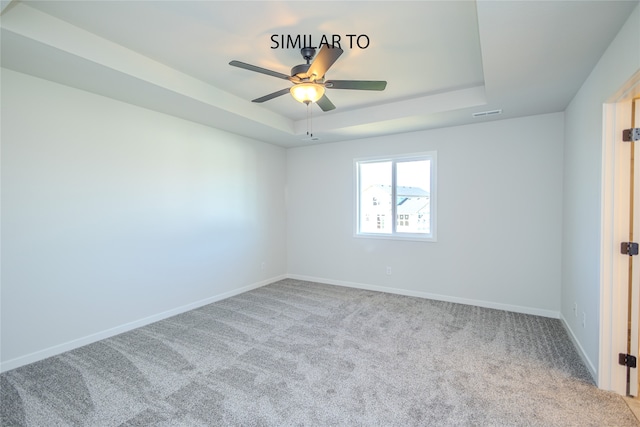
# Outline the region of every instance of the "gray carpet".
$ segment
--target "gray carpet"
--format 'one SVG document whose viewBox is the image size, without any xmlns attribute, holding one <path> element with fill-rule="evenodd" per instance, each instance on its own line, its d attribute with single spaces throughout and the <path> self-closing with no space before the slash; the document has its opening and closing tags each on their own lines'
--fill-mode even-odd
<svg viewBox="0 0 640 427">
<path fill-rule="evenodd" d="M 326 426 L 330 425 L 407 426 L 636 426 L 636 420 L 620 396 L 596 389 L 559 320 L 509 312 L 287 279 L 0 375 L 2 426 L 197 426 L 235 425 L 250 426 Z"/>
</svg>

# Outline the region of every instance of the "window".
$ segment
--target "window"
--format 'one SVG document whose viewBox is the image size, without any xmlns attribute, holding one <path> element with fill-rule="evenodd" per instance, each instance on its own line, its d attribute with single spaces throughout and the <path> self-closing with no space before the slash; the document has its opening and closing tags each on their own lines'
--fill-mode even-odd
<svg viewBox="0 0 640 427">
<path fill-rule="evenodd" d="M 356 236 L 401 239 L 435 241 L 436 197 L 436 152 L 430 152 L 394 157 L 363 159 L 358 159 L 354 162 L 356 179 Z M 371 222 L 369 218 L 376 218 Z"/>
</svg>

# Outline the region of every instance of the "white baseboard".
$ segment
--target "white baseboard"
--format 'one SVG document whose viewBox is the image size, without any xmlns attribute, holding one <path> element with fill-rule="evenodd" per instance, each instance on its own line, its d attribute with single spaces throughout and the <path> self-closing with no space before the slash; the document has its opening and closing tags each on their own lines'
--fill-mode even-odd
<svg viewBox="0 0 640 427">
<path fill-rule="evenodd" d="M 589 358 L 575 335 L 570 327 L 568 323 L 562 314 L 560 314 L 560 319 L 562 324 L 565 329 L 578 353 L 589 371 L 595 383 L 597 383 L 597 377 L 598 379 L 597 371 L 591 360 Z"/>
<path fill-rule="evenodd" d="M 487 301 L 470 299 L 410 290 L 373 285 L 322 278 L 305 276 L 293 274 L 287 274 L 286 278 L 327 284 L 375 291 L 435 300 L 476 306 L 514 312 L 541 316 L 545 317 L 559 319 L 560 313 L 555 311 L 529 307 L 498 303 Z"/>
<path fill-rule="evenodd" d="M 218 301 L 264 286 L 286 278 L 382 292 L 469 305 L 535 315 L 552 318 L 560 318 L 560 313 L 549 310 L 477 300 L 449 296 L 424 292 L 351 282 L 292 274 L 287 274 L 271 278 L 179 307 L 103 331 L 9 360 L 0 364 L 0 373 L 13 369 L 93 343 L 179 314 Z M 563 323 L 580 354 L 594 376 L 595 370 L 572 333 L 567 327 L 563 318 Z"/>
<path fill-rule="evenodd" d="M 0 364 L 0 372 L 4 372 L 60 354 L 128 331 L 204 306 L 272 283 L 286 278 L 286 275 L 281 275 L 213 296 L 160 313 L 131 322 L 93 334 L 22 356 L 7 361 Z"/>
</svg>

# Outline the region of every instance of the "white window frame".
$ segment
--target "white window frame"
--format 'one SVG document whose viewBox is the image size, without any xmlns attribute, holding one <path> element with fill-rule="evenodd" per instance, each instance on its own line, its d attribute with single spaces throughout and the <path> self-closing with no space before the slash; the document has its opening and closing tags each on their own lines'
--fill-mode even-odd
<svg viewBox="0 0 640 427">
<path fill-rule="evenodd" d="M 354 200 L 355 204 L 354 211 L 354 237 L 363 238 L 433 242 L 437 241 L 437 153 L 436 151 L 397 155 L 360 158 L 354 159 Z M 396 201 L 396 164 L 400 162 L 413 161 L 418 161 L 421 160 L 430 160 L 431 165 L 430 170 L 430 233 L 409 233 L 397 231 L 397 206 L 395 202 L 391 202 L 392 210 L 389 218 L 393 219 L 392 224 L 392 232 L 388 234 L 364 232 L 360 232 L 360 205 L 361 201 L 360 188 L 360 164 L 369 163 L 383 162 L 387 161 L 392 163 L 392 191 L 391 200 Z"/>
</svg>

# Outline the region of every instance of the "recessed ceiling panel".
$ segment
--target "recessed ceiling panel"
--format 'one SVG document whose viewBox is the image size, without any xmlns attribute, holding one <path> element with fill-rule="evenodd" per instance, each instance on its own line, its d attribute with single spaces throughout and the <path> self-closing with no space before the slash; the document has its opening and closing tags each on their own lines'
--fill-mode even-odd
<svg viewBox="0 0 640 427">
<path fill-rule="evenodd" d="M 344 90 L 328 90 L 327 95 L 337 107 L 337 112 L 476 85 L 483 84 L 482 64 L 475 1 L 435 2 L 289 2 L 151 1 L 147 2 L 111 1 L 92 1 L 68 2 L 28 2 L 33 7 L 172 67 L 247 100 L 251 100 L 290 86 L 289 82 L 229 66 L 228 62 L 233 59 L 288 74 L 293 66 L 304 62 L 299 49 L 305 40 L 318 47 L 324 41 L 340 43 L 344 53 L 327 73 L 326 79 L 353 80 L 386 80 L 389 84 L 384 92 Z M 295 120 L 305 117 L 307 109 L 287 95 L 265 103 L 263 107 Z"/>
<path fill-rule="evenodd" d="M 561 111 L 566 107 L 637 5 L 639 1 L 597 0 L 543 1 L 256 1 L 14 1 L 2 12 L 2 66 L 147 108 L 286 147 L 305 144 L 307 108 L 285 92 L 291 81 L 228 65 L 232 59 L 288 75 L 293 66 L 304 63 L 300 50 L 303 44 L 339 43 L 344 52 L 325 74 L 328 80 L 386 80 L 384 92 L 330 89 L 325 92 L 337 109 L 325 113 L 312 104 L 314 134 L 321 143 Z M 285 88 L 284 94 L 259 105 L 250 101 Z M 472 117 L 473 112 L 503 110 L 500 116 Z"/>
</svg>

